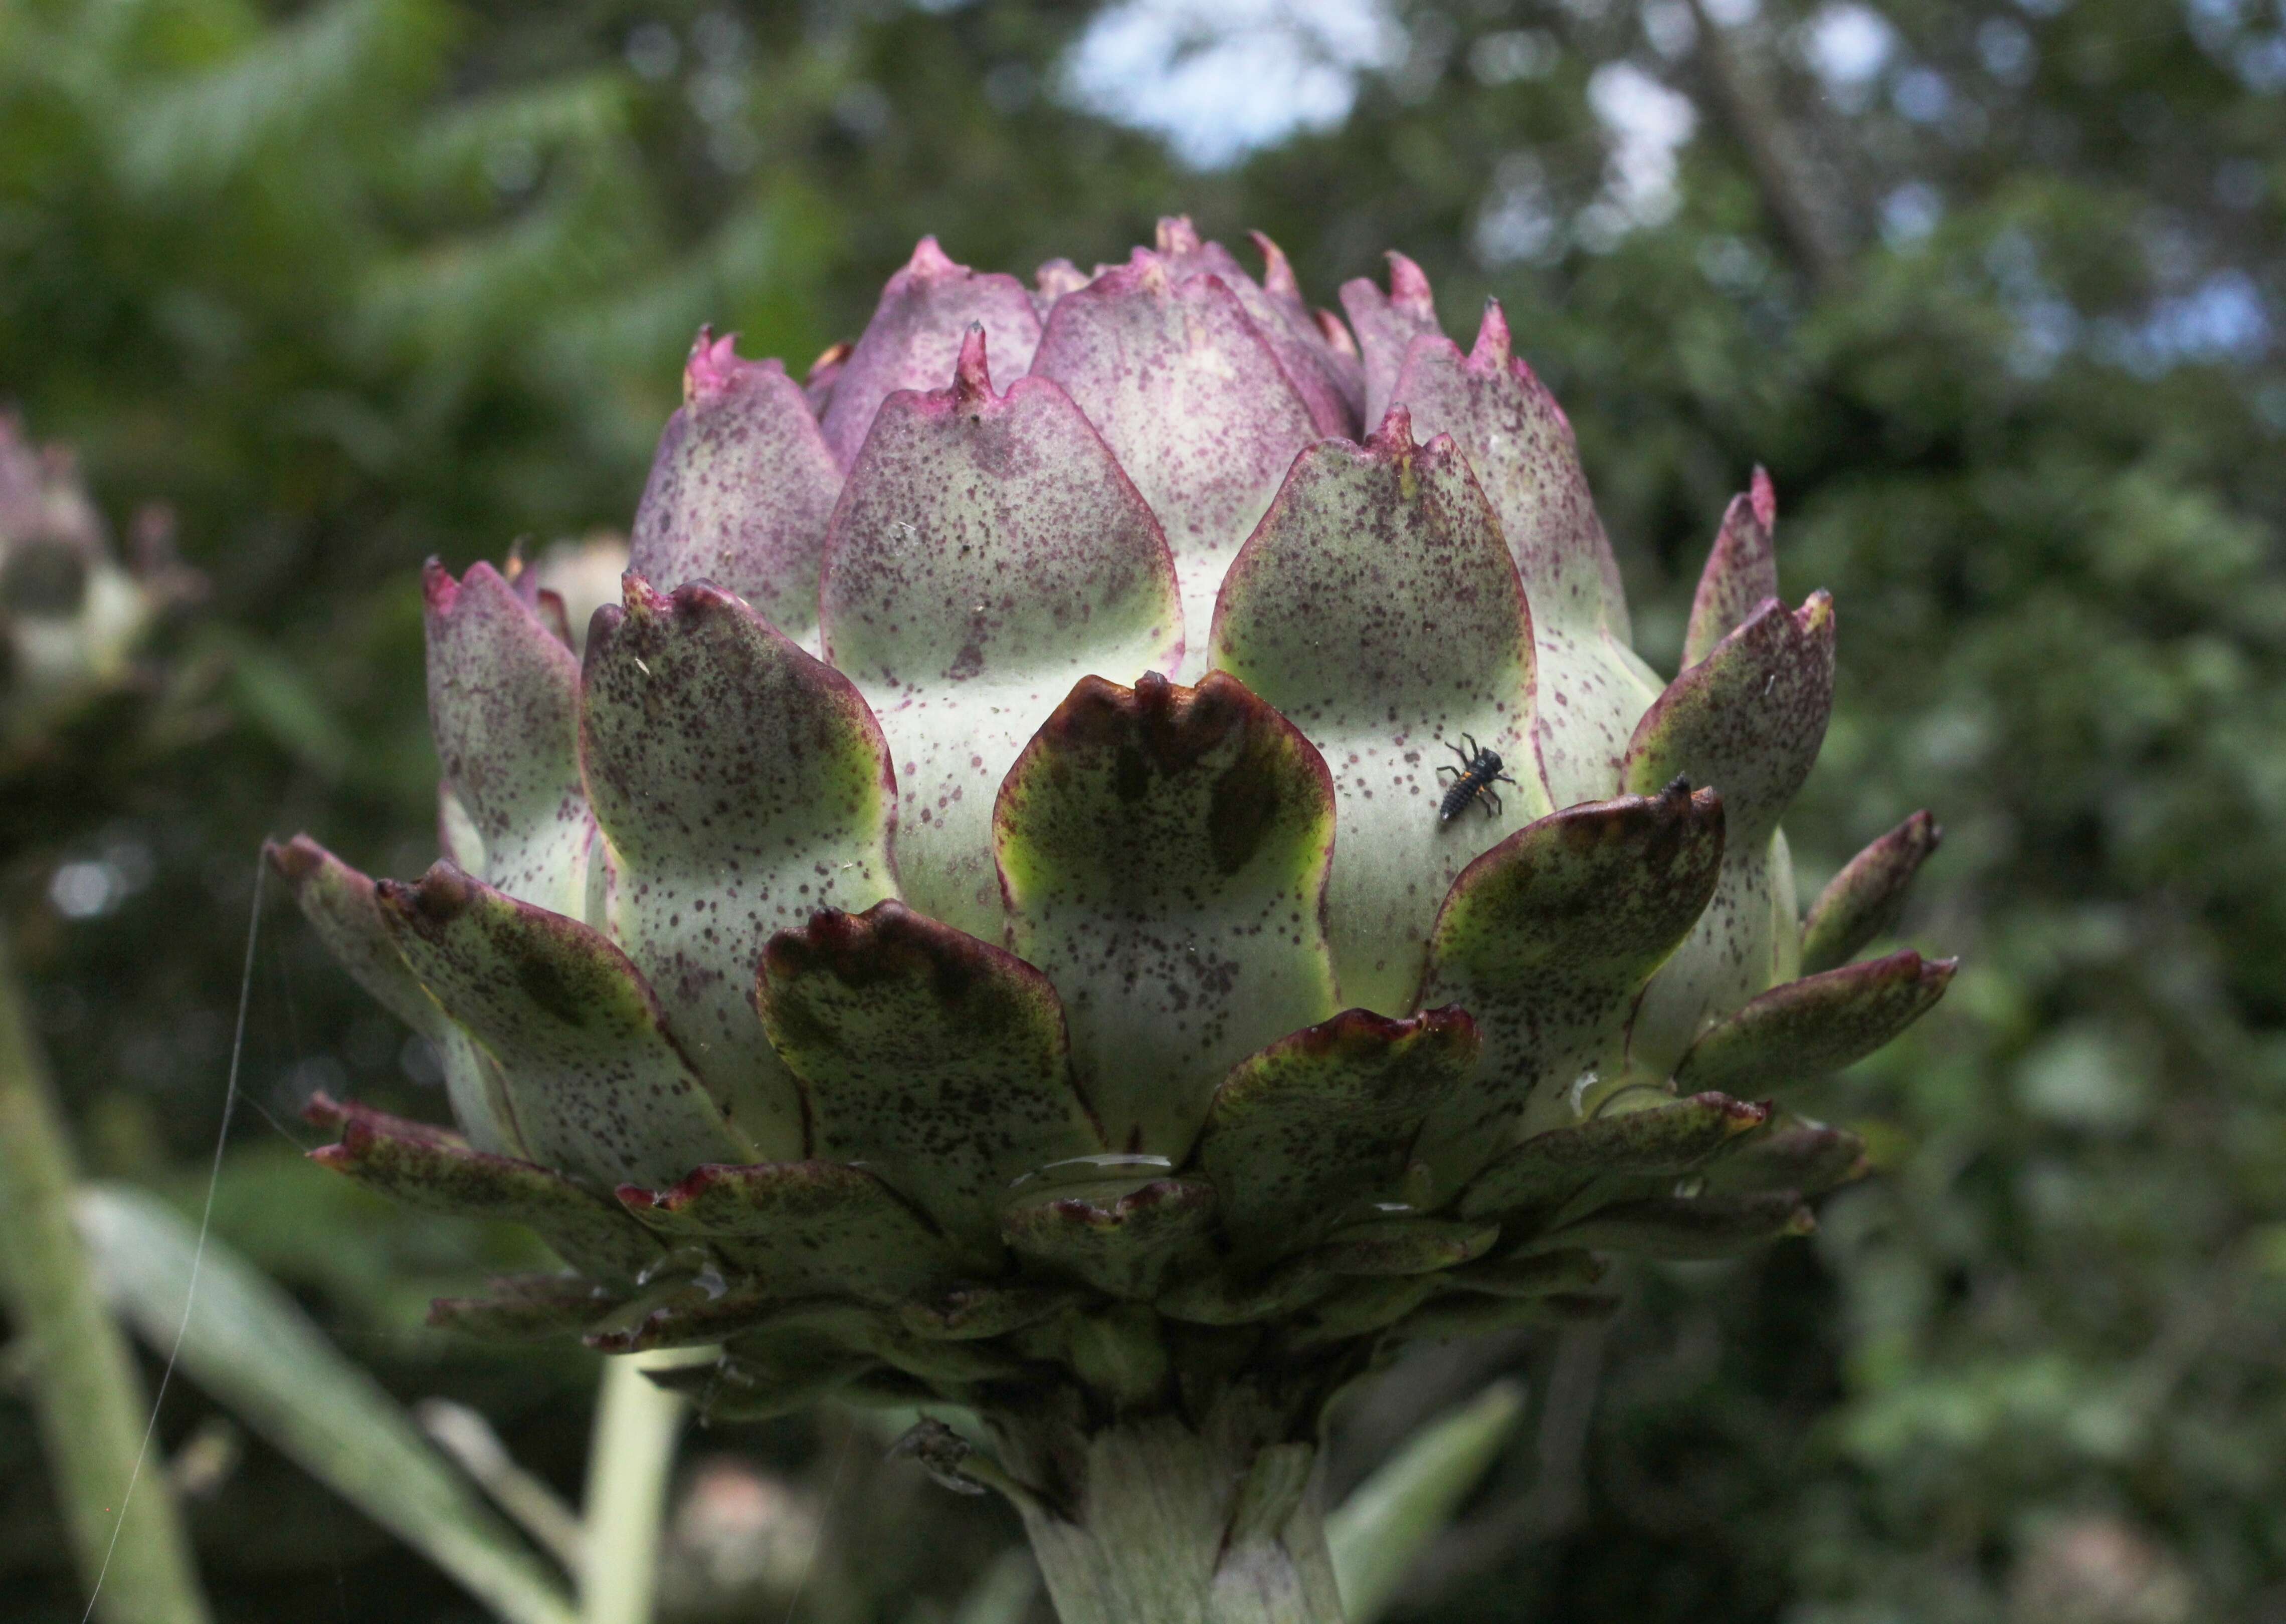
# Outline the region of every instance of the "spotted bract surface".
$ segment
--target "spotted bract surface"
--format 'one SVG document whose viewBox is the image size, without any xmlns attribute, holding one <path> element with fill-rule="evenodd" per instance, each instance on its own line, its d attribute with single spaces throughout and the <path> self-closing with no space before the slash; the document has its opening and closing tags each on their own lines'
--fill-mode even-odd
<svg viewBox="0 0 2286 1624">
<path fill-rule="evenodd" d="M 1837 619 L 1827 596 L 1779 597 L 1776 488 L 1761 469 L 1722 519 L 1671 682 L 1633 653 L 1620 581 L 1565 415 L 1492 304 L 1465 352 L 1445 334 L 1427 278 L 1405 257 L 1317 310 L 1266 238 L 1259 273 L 1178 218 L 1122 264 L 1018 277 L 961 266 L 931 239 L 891 278 L 870 326 L 801 382 L 702 331 L 639 510 L 621 597 L 579 628 L 532 571 L 429 571 L 430 676 L 448 858 L 416 884 L 370 880 L 302 837 L 274 850 L 278 868 L 344 968 L 440 1051 L 461 1132 L 324 1100 L 327 1164 L 400 1198 L 528 1222 L 576 1269 L 438 1306 L 441 1322 L 501 1334 L 577 1333 L 609 1351 L 709 1343 L 722 1357 L 675 1378 L 717 1415 L 764 1416 L 816 1399 L 958 1401 L 1005 1415 L 1074 1386 L 1128 1414 L 1247 1370 L 1308 1373 L 1317 1392 L 1396 1342 L 1605 1312 L 1597 1253 L 1703 1257 L 1807 1230 L 1810 1199 L 1860 1166 L 1856 1141 L 1767 1097 L 1870 1053 L 1936 1002 L 1952 966 L 1905 950 L 1872 958 L 1937 831 L 1918 813 L 1845 868 L 1803 918 L 1779 820 L 1817 756 L 1833 698 Z"/>
</svg>

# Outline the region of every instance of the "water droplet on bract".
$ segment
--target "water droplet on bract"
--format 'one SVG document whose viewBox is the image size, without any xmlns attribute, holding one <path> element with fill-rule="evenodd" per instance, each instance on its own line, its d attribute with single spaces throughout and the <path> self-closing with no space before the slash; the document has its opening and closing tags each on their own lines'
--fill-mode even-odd
<svg viewBox="0 0 2286 1624">
<path fill-rule="evenodd" d="M 1173 1173 L 1174 1164 L 1168 1157 L 1135 1153 L 1107 1153 L 1060 1160 L 1022 1173 L 1010 1182 L 1010 1192 L 1119 1179 L 1150 1179 Z"/>
<path fill-rule="evenodd" d="M 1673 1194 L 1676 1199 L 1688 1200 L 1696 1199 L 1704 1194 L 1707 1187 L 1707 1181 L 1704 1177 L 1695 1175 L 1679 1179 L 1674 1186 Z"/>
<path fill-rule="evenodd" d="M 638 1273 L 635 1282 L 639 1288 L 647 1288 L 662 1283 L 684 1280 L 698 1280 L 708 1273 L 713 1273 L 718 1283 L 721 1276 L 714 1273 L 712 1255 L 702 1246 L 686 1245 L 672 1249 Z"/>
<path fill-rule="evenodd" d="M 1417 1210 L 1423 1211 L 1432 1210 L 1436 1203 L 1436 1189 L 1433 1171 L 1425 1161 L 1414 1161 L 1407 1167 L 1401 1181 L 1400 1199 Z"/>
<path fill-rule="evenodd" d="M 706 1252 L 706 1247 L 675 1247 L 645 1266 L 635 1278 L 639 1286 L 656 1286 L 671 1279 L 687 1279 L 706 1269 L 713 1260 Z"/>
</svg>

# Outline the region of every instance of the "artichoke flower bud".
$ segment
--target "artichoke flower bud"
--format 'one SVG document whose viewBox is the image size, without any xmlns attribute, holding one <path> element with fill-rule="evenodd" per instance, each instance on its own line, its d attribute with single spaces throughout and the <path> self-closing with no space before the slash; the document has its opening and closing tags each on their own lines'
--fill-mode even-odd
<svg viewBox="0 0 2286 1624">
<path fill-rule="evenodd" d="M 510 1336 L 574 1332 L 608 1351 L 715 1344 L 721 1359 L 672 1376 L 717 1417 L 764 1417 L 821 1399 L 971 1405 L 1006 1446 L 988 1476 L 1022 1504 L 1068 1617 L 1097 1617 L 1068 1549 L 1120 1472 L 1161 1470 L 1220 1439 L 1232 1501 L 1207 1570 L 1304 1502 L 1316 1420 L 1328 1395 L 1404 1341 L 1606 1313 L 1602 1255 L 1709 1257 L 1809 1228 L 1809 1198 L 1858 1171 L 1854 1139 L 1780 1113 L 1771 1095 L 1877 1050 L 1943 994 L 1951 963 L 1852 957 L 1888 925 L 1934 832 L 1924 814 L 1849 867 L 1802 926 L 1779 818 L 1815 761 L 1833 696 L 1834 606 L 1778 599 L 1772 487 L 1762 472 L 1725 516 L 1691 614 L 1684 670 L 1665 683 L 1631 650 L 1625 599 L 1564 412 L 1520 357 L 1496 302 L 1465 353 L 1445 335 L 1417 266 L 1341 290 L 1348 322 L 1310 306 L 1273 243 L 1262 277 L 1178 219 L 1120 266 L 1044 266 L 1035 285 L 959 266 L 925 240 L 854 345 L 827 352 L 804 384 L 702 331 L 632 531 L 631 569 L 578 649 L 560 603 L 485 566 L 428 572 L 430 710 L 446 777 L 444 858 L 417 882 L 369 881 L 302 837 L 273 853 L 311 921 L 372 993 L 438 1046 L 461 1135 L 320 1098 L 328 1165 L 417 1203 L 529 1223 L 573 1269 L 436 1307 L 439 1321 Z"/>
<path fill-rule="evenodd" d="M 157 620 L 169 607 L 200 590 L 199 578 L 173 559 L 171 516 L 162 507 L 148 507 L 135 516 L 130 561 L 119 559 L 101 516 L 88 496 L 70 452 L 61 445 L 34 446 L 13 414 L 0 414 L 0 762 L 20 762 L 91 704 L 133 685 L 137 656 Z"/>
</svg>

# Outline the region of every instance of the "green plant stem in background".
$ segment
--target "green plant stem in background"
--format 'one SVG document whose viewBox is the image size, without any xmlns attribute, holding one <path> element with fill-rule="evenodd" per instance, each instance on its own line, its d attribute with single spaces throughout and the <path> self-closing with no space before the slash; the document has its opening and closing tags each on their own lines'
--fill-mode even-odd
<svg viewBox="0 0 2286 1624">
<path fill-rule="evenodd" d="M 149 1402 L 125 1337 L 99 1297 L 71 1212 L 75 1168 L 47 1071 L 31 1030 L 4 941 L 0 941 L 0 1289 L 20 1345 L 67 1533 L 79 1572 L 91 1587 L 102 1576 L 94 1614 L 107 1624 L 198 1624 L 210 1616 L 198 1585 L 188 1541 L 163 1470 L 155 1462 L 137 1471 L 149 1425 Z"/>
<path fill-rule="evenodd" d="M 1350 1624 L 1370 1624 L 1385 1612 L 1421 1549 L 1446 1527 L 1510 1438 L 1524 1412 L 1525 1391 L 1519 1384 L 1502 1381 L 1417 1434 L 1350 1494 L 1328 1519 L 1327 1535 Z"/>
<path fill-rule="evenodd" d="M 576 1612 L 552 1573 L 427 1439 L 407 1415 L 369 1374 L 343 1357 L 287 1293 L 211 1236 L 201 1249 L 196 1227 L 149 1194 L 121 1185 L 89 1184 L 77 1193 L 78 1227 L 107 1293 L 149 1342 L 178 1343 L 182 1373 L 310 1474 L 440 1566 L 506 1624 L 574 1624 Z M 196 1294 L 190 1294 L 193 1258 L 199 1259 Z"/>
<path fill-rule="evenodd" d="M 963 1599 L 951 1624 L 1021 1624 L 1029 1614 L 1042 1586 L 1037 1565 L 1027 1551 L 1018 1547 L 1007 1549 L 987 1568 Z"/>
<path fill-rule="evenodd" d="M 579 1584 L 582 1624 L 647 1624 L 652 1616 L 660 1528 L 673 1455 L 688 1411 L 684 1399 L 651 1382 L 642 1372 L 655 1361 L 635 1355 L 605 1359 L 593 1435 L 585 1504 L 585 1556 Z M 669 1362 L 685 1362 L 690 1351 L 678 1350 Z"/>
</svg>

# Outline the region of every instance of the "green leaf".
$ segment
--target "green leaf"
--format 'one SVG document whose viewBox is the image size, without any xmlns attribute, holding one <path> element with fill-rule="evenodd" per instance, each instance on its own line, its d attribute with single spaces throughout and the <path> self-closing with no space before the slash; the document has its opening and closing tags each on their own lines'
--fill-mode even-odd
<svg viewBox="0 0 2286 1624">
<path fill-rule="evenodd" d="M 78 1195 L 77 1219 L 108 1292 L 148 1343 L 162 1351 L 174 1345 L 180 1328 L 180 1366 L 191 1378 L 307 1471 L 438 1565 L 509 1624 L 575 1624 L 576 1612 L 563 1587 L 369 1376 L 343 1357 L 282 1291 L 211 1237 L 201 1240 L 183 1218 L 149 1195 L 125 1186 L 95 1185 Z"/>
<path fill-rule="evenodd" d="M 356 760 L 347 740 L 346 730 L 315 684 L 293 663 L 264 641 L 232 629 L 210 630 L 201 641 L 220 650 L 228 662 L 230 698 L 248 722 L 322 779 L 332 784 L 356 777 Z"/>
<path fill-rule="evenodd" d="M 1387 1610 L 1415 1557 L 1452 1519 L 1457 1509 L 1498 1455 L 1524 1415 L 1525 1396 L 1520 1384 L 1502 1381 L 1420 1432 L 1357 1487 L 1327 1519 L 1326 1533 L 1348 1624 L 1372 1624 Z"/>
</svg>

